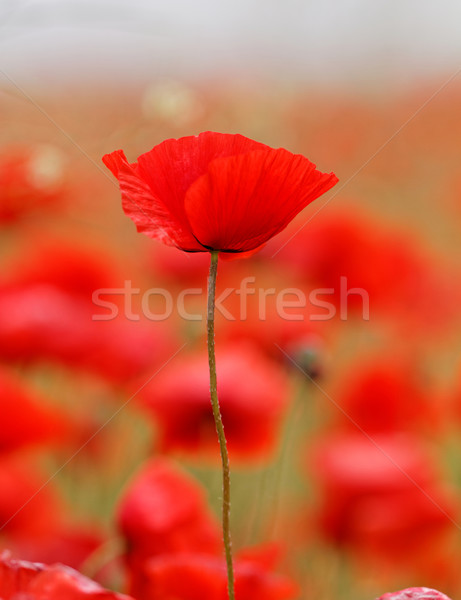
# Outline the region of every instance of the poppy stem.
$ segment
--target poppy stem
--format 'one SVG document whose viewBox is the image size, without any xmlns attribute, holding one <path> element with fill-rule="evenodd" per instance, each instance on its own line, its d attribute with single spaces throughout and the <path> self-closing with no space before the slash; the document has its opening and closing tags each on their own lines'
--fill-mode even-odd
<svg viewBox="0 0 461 600">
<path fill-rule="evenodd" d="M 223 486 L 222 509 L 222 518 L 223 538 L 227 568 L 228 588 L 229 600 L 235 600 L 233 563 L 231 534 L 230 531 L 230 472 L 229 459 L 226 440 L 218 398 L 217 389 L 217 383 L 215 349 L 214 328 L 215 298 L 216 282 L 218 262 L 218 251 L 211 251 L 211 259 L 208 284 L 207 325 L 207 337 L 208 355 L 210 379 L 210 390 L 212 409 L 219 441 L 220 451 L 222 464 Z"/>
</svg>

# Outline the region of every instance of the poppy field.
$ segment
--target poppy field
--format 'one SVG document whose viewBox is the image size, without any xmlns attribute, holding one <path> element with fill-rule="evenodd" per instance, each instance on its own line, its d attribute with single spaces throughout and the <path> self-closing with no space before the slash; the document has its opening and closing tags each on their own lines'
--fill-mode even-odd
<svg viewBox="0 0 461 600">
<path fill-rule="evenodd" d="M 230 463 L 230 527 L 236 600 L 369 600 L 410 587 L 413 591 L 385 598 L 455 600 L 461 595 L 461 364 L 461 261 L 460 86 L 432 81 L 404 90 L 320 91 L 299 86 L 279 88 L 158 81 L 145 88 L 37 92 L 32 99 L 11 88 L 0 97 L 0 599 L 226 600 L 229 591 L 220 515 L 223 495 L 220 450 L 210 398 L 210 338 L 215 341 L 217 390 Z M 217 260 L 213 330 L 210 336 L 207 296 L 210 256 Z"/>
</svg>

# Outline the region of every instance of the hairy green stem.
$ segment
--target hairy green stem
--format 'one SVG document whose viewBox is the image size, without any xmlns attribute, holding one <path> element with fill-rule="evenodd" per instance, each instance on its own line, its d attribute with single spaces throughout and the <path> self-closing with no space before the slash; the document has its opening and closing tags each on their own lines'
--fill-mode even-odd
<svg viewBox="0 0 461 600">
<path fill-rule="evenodd" d="M 215 355 L 214 324 L 216 279 L 217 275 L 218 257 L 218 251 L 212 251 L 208 283 L 207 328 L 207 337 L 208 355 L 210 379 L 210 390 L 212 409 L 219 441 L 220 451 L 222 464 L 223 486 L 222 509 L 222 523 L 224 547 L 227 567 L 228 589 L 229 600 L 235 600 L 233 563 L 231 535 L 230 530 L 230 470 L 227 446 L 217 392 L 216 360 Z"/>
</svg>

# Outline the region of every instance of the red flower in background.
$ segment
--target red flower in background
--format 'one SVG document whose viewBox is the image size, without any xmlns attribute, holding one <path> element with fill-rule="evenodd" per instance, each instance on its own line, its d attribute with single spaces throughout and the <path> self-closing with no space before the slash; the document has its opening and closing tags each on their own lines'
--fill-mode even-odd
<svg viewBox="0 0 461 600">
<path fill-rule="evenodd" d="M 425 429 L 435 430 L 437 423 L 442 421 L 444 411 L 436 404 L 436 400 L 421 369 L 412 361 L 400 356 L 381 355 L 372 360 L 367 361 L 362 358 L 348 368 L 349 377 L 339 380 L 335 396 L 343 412 L 339 414 L 335 409 L 342 427 L 357 429 L 357 426 L 368 433 L 404 431 L 410 429 L 420 432 Z"/>
<path fill-rule="evenodd" d="M 413 587 L 394 592 L 385 594 L 376 600 L 451 600 L 444 594 L 436 590 L 425 587 Z"/>
<path fill-rule="evenodd" d="M 224 560 L 217 557 L 197 553 L 192 554 L 167 555 L 154 558 L 147 562 L 145 568 L 146 577 L 144 586 L 137 596 L 137 600 L 169 600 L 173 598 L 177 600 L 227 600 L 227 578 Z M 268 600 L 288 600 L 297 596 L 299 591 L 298 586 L 292 581 L 286 577 L 272 573 L 262 565 L 255 561 L 244 560 L 236 558 L 235 563 L 235 587 L 236 597 L 240 600 L 253 600 L 261 598 Z"/>
<path fill-rule="evenodd" d="M 172 463 L 164 459 L 154 459 L 145 464 L 130 484 L 119 505 L 117 519 L 119 528 L 126 542 L 127 552 L 126 558 L 129 569 L 130 592 L 137 597 L 144 584 L 144 567 L 146 560 L 154 556 L 187 552 L 205 552 L 211 554 L 219 554 L 221 549 L 221 536 L 218 524 L 208 507 L 206 501 L 205 492 L 198 483 Z"/>
<path fill-rule="evenodd" d="M 47 472 L 41 472 L 37 464 L 25 461 L 23 455 L 0 457 L 0 527 L 2 534 L 14 537 L 21 537 L 32 538 L 48 534 L 61 524 L 64 511 L 64 506 L 55 486 L 50 481 L 48 485 L 44 485 L 48 478 Z"/>
<path fill-rule="evenodd" d="M 267 459 L 274 448 L 289 400 L 290 392 L 288 381 L 283 369 L 252 346 L 240 345 L 235 347 L 229 347 L 219 354 L 219 372 L 218 389 L 221 411 L 230 453 L 234 457 L 247 461 L 253 459 Z M 140 402 L 152 412 L 160 427 L 160 445 L 163 451 L 179 450 L 201 454 L 208 453 L 214 457 L 216 448 L 216 431 L 209 403 L 209 384 L 205 355 L 192 355 L 182 361 L 180 377 L 176 368 L 166 368 L 139 394 Z"/>
<path fill-rule="evenodd" d="M 11 553 L 12 557 L 24 559 L 30 561 L 51 564 L 59 562 L 75 569 L 80 569 L 85 562 L 107 539 L 102 527 L 95 522 L 86 524 L 79 523 L 69 524 L 63 521 L 39 535 L 33 536 L 24 531 L 22 535 L 10 536 L 3 544 Z M 70 521 L 75 518 L 70 511 L 65 520 Z"/>
<path fill-rule="evenodd" d="M 370 315 L 391 315 L 396 325 L 415 334 L 427 333 L 429 327 L 433 332 L 457 319 L 460 294 L 458 279 L 451 269 L 431 255 L 419 240 L 392 226 L 386 226 L 376 219 L 356 209 L 345 213 L 324 211 L 282 248 L 277 257 L 284 267 L 312 286 L 321 288 L 326 295 L 320 298 L 336 303 L 337 308 L 345 310 L 347 314 L 364 315 L 367 301 L 359 289 L 368 295 Z M 320 316 L 325 310 L 318 308 Z"/>
<path fill-rule="evenodd" d="M 38 464 L 25 461 L 24 454 L 16 456 L 3 457 L 0 461 L 0 528 L 2 539 L 2 546 L 8 548 L 14 556 L 29 560 L 50 563 L 58 561 L 73 567 L 78 568 L 84 561 L 104 540 L 102 529 L 94 524 L 82 526 L 81 522 L 77 524 L 55 485 L 49 479 L 49 474 L 40 471 Z"/>
<path fill-rule="evenodd" d="M 365 551 L 365 557 L 376 556 L 394 563 L 429 564 L 431 560 L 437 558 L 434 549 L 437 543 L 443 545 L 443 541 L 452 531 L 455 512 L 455 503 L 451 493 L 439 482 L 433 462 L 416 438 L 403 435 L 378 435 L 372 441 L 360 434 L 324 436 L 310 452 L 313 474 L 320 491 L 319 524 L 324 536 L 337 544 L 344 544 L 359 551 Z"/>
<path fill-rule="evenodd" d="M 35 563 L 10 559 L 7 552 L 0 556 L 0 599 L 5 600 L 84 600 L 88 599 L 101 600 L 132 600 L 127 596 L 106 590 L 96 583 L 69 567 L 60 564 L 56 564 L 48 566 L 40 563 Z"/>
<path fill-rule="evenodd" d="M 121 500 L 118 510 L 118 524 L 126 543 L 126 557 L 129 579 L 129 593 L 138 600 L 165 600 L 173 598 L 180 600 L 192 600 L 204 598 L 208 600 L 225 600 L 227 593 L 227 579 L 225 563 L 221 555 L 221 534 L 218 523 L 208 507 L 204 489 L 188 475 L 166 459 L 151 459 L 141 470 L 131 483 Z M 271 573 L 280 554 L 277 546 L 246 549 L 235 561 L 237 597 L 242 600 L 264 597 L 270 600 L 283 600 L 294 597 L 298 587 L 288 578 Z"/>
<path fill-rule="evenodd" d="M 93 247 L 64 243 L 62 239 L 45 240 L 34 238 L 32 244 L 25 247 L 20 255 L 6 267 L 7 277 L 0 281 L 0 358 L 6 361 L 21 362 L 45 361 L 63 363 L 72 369 L 86 369 L 117 383 L 139 374 L 170 354 L 174 341 L 174 333 L 170 321 L 152 323 L 140 317 L 139 322 L 123 318 L 122 296 L 109 293 L 112 288 L 123 288 L 122 272 L 115 267 L 115 260 L 106 255 L 100 246 Z M 100 303 L 108 299 L 120 317 L 106 320 L 108 311 L 93 302 L 93 293 L 97 291 L 107 287 L 107 294 L 98 296 Z"/>
<path fill-rule="evenodd" d="M 130 164 L 121 149 L 103 157 L 104 163 L 119 180 L 124 211 L 135 223 L 139 231 L 166 244 L 191 252 L 218 250 L 224 252 L 248 252 L 256 249 L 285 228 L 292 219 L 311 202 L 331 188 L 337 181 L 335 174 L 325 174 L 316 170 L 315 165 L 301 155 L 295 155 L 281 148 L 276 150 L 240 135 L 205 132 L 199 135 L 166 140 L 138 158 L 138 163 Z"/>
<path fill-rule="evenodd" d="M 3 285 L 26 286 L 52 286 L 58 288 L 74 297 L 90 302 L 94 291 L 99 288 L 118 287 L 126 275 L 117 258 L 111 254 L 109 248 L 101 243 L 89 243 L 75 236 L 71 239 L 46 232 L 40 231 L 40 233 L 28 233 L 27 237 L 21 244 L 11 259 L 3 268 L 1 274 Z"/>
<path fill-rule="evenodd" d="M 163 553 L 187 551 L 199 551 L 213 553 L 220 552 L 220 536 L 218 524 L 208 508 L 204 489 L 193 479 L 174 464 L 165 459 L 153 459 L 146 464 L 130 483 L 128 488 L 121 500 L 118 510 L 118 525 L 128 544 L 128 553 L 144 557 L 148 557 Z"/>
<path fill-rule="evenodd" d="M 10 147 L 1 152 L 0 159 L 0 222 L 10 223 L 31 212 L 42 211 L 44 207 L 51 205 L 55 206 L 62 199 L 64 190 L 63 179 L 62 160 L 58 150 L 50 146 L 40 146 L 34 147 Z"/>
<path fill-rule="evenodd" d="M 68 417 L 45 399 L 0 368 L 0 453 L 11 451 L 24 446 L 49 442 L 63 442 L 68 440 L 74 429 Z"/>
</svg>

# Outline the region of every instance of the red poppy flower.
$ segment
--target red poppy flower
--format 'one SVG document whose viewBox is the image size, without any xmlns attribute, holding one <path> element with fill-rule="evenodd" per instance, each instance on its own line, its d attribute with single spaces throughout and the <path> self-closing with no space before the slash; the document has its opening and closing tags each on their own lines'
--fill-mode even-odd
<svg viewBox="0 0 461 600">
<path fill-rule="evenodd" d="M 427 250 L 418 239 L 393 227 L 384 225 L 376 219 L 355 209 L 353 214 L 346 212 L 323 212 L 288 243 L 282 249 L 277 256 L 277 261 L 302 281 L 307 281 L 311 288 L 318 288 L 319 296 L 313 304 L 313 314 L 320 316 L 327 314 L 326 309 L 319 300 L 331 302 L 336 306 L 336 314 L 342 318 L 348 314 L 366 317 L 368 310 L 371 314 L 380 316 L 391 315 L 396 326 L 403 332 L 411 331 L 412 336 L 423 332 L 427 337 L 428 327 L 433 332 L 453 323 L 453 319 L 457 318 L 460 294 L 458 279 L 449 266 L 444 264 Z"/>
<path fill-rule="evenodd" d="M 219 530 L 215 517 L 208 509 L 204 490 L 188 475 L 166 459 L 153 459 L 144 466 L 131 483 L 121 502 L 118 512 L 118 522 L 123 534 L 128 541 L 131 549 L 142 550 L 146 557 L 161 553 L 199 550 L 214 553 L 220 551 Z"/>
<path fill-rule="evenodd" d="M 411 429 L 419 432 L 428 427 L 433 433 L 444 414 L 434 401 L 434 394 L 419 367 L 405 356 L 396 356 L 394 351 L 394 356 L 382 355 L 368 361 L 361 358 L 349 368 L 350 375 L 338 382 L 338 390 L 334 396 L 347 417 L 335 410 L 338 422 L 344 427 L 356 430 L 358 426 L 367 433 L 401 431 Z"/>
<path fill-rule="evenodd" d="M 231 457 L 242 460 L 266 460 L 274 449 L 285 413 L 289 405 L 290 389 L 284 370 L 251 345 L 241 344 L 233 348 L 228 348 L 219 355 L 220 367 L 218 386 L 222 416 Z M 140 400 L 153 414 L 160 427 L 160 444 L 163 451 L 181 450 L 190 453 L 215 457 L 216 443 L 216 431 L 209 400 L 209 385 L 206 356 L 194 354 L 183 360 L 180 378 L 175 368 L 165 368 L 139 395 Z"/>
<path fill-rule="evenodd" d="M 128 562 L 132 570 L 136 570 L 143 561 L 150 557 L 164 553 L 189 552 L 201 551 L 213 554 L 221 550 L 219 527 L 206 502 L 205 492 L 192 478 L 166 459 L 154 459 L 146 463 L 130 484 L 120 503 L 118 511 L 118 525 L 127 542 L 128 552 Z"/>
<path fill-rule="evenodd" d="M 9 147 L 0 151 L 0 223 L 9 223 L 33 212 L 40 212 L 46 207 L 53 206 L 54 210 L 63 201 L 66 190 L 64 184 L 62 158 L 57 148 L 37 145 L 37 146 L 23 146 Z"/>
<path fill-rule="evenodd" d="M 78 368 L 96 373 L 116 383 L 138 375 L 170 355 L 175 333 L 170 322 L 152 322 L 141 316 L 139 321 L 132 321 L 123 318 L 122 308 L 113 302 L 114 311 L 120 311 L 119 318 L 103 321 L 94 320 L 95 315 L 107 316 L 107 310 L 99 308 L 91 303 L 91 299 L 61 289 L 52 283 L 18 284 L 12 283 L 0 288 L 0 359 L 10 362 L 56 361 L 74 369 Z M 101 303 L 107 299 L 111 302 L 114 296 L 101 294 L 99 299 Z M 155 326 L 155 337 L 151 332 Z"/>
<path fill-rule="evenodd" d="M 394 592 L 385 594 L 376 600 L 451 600 L 444 594 L 436 590 L 425 587 L 414 587 Z"/>
<path fill-rule="evenodd" d="M 46 531 L 32 536 L 26 530 L 21 534 L 9 537 L 6 545 L 14 558 L 19 558 L 30 561 L 51 564 L 58 562 L 78 570 L 83 564 L 106 540 L 103 529 L 95 523 L 84 524 L 80 523 L 71 525 L 66 524 L 62 518 L 62 523 L 57 523 Z M 67 520 L 76 518 L 69 513 Z"/>
<path fill-rule="evenodd" d="M 319 524 L 324 535 L 337 544 L 345 544 L 359 551 L 364 551 L 368 558 L 373 555 L 386 559 L 396 565 L 410 562 L 416 567 L 426 562 L 428 557 L 437 553 L 429 551 L 454 531 L 452 519 L 456 518 L 455 500 L 450 492 L 440 483 L 433 462 L 418 440 L 408 435 L 395 436 L 391 434 L 375 436 L 373 443 L 362 434 L 324 436 L 310 455 L 323 500 L 319 516 Z"/>
<path fill-rule="evenodd" d="M 35 563 L 10 559 L 7 553 L 3 553 L 0 557 L 0 599 L 7 600 L 82 600 L 90 598 L 97 600 L 131 600 L 128 596 L 106 590 L 96 583 L 69 567 L 59 564 L 49 566 L 39 563 Z"/>
<path fill-rule="evenodd" d="M 0 458 L 0 527 L 2 533 L 13 538 L 26 536 L 30 538 L 45 535 L 61 525 L 64 512 L 64 507 L 60 496 L 51 481 L 47 486 L 43 486 L 48 477 L 46 473 L 41 471 L 36 462 L 25 461 L 22 455 L 12 457 L 10 456 Z"/>
<path fill-rule="evenodd" d="M 105 539 L 102 529 L 93 523 L 87 525 L 73 523 L 75 518 L 69 511 L 53 482 L 44 485 L 49 475 L 45 472 L 40 472 L 37 464 L 24 461 L 24 454 L 16 457 L 2 458 L 0 462 L 0 525 L 2 546 L 7 547 L 15 558 L 48 563 L 62 562 L 71 567 L 78 568 L 96 548 L 100 546 Z M 0 599 L 4 599 L 0 592 Z"/>
<path fill-rule="evenodd" d="M 174 340 L 175 335 L 171 321 L 153 322 L 144 317 L 136 297 L 128 296 L 133 319 L 125 311 L 127 296 L 124 291 L 125 266 L 118 265 L 102 245 L 71 244 L 58 237 L 45 240 L 43 236 L 34 235 L 18 254 L 5 265 L 6 275 L 0 278 L 0 358 L 5 361 L 19 362 L 46 361 L 58 362 L 72 368 L 90 371 L 118 384 L 124 380 L 136 376 L 157 362 L 162 363 L 176 347 Z"/>
<path fill-rule="evenodd" d="M 227 580 L 225 564 L 223 559 L 217 557 L 201 554 L 178 554 L 160 556 L 149 560 L 145 566 L 145 585 L 138 591 L 137 600 L 149 600 L 153 597 L 157 600 L 169 600 L 173 598 L 180 600 L 227 600 Z M 298 586 L 285 576 L 274 574 L 257 562 L 235 559 L 235 585 L 236 597 L 240 600 L 252 600 L 256 598 L 263 598 L 267 600 L 286 600 L 296 597 L 299 591 Z"/>
<path fill-rule="evenodd" d="M 118 287 L 128 275 L 130 266 L 121 265 L 104 244 L 100 243 L 87 243 L 78 236 L 68 237 L 51 235 L 49 231 L 28 233 L 27 239 L 22 239 L 19 247 L 7 262 L 2 270 L 2 282 L 7 285 L 21 286 L 42 285 L 53 286 L 75 297 L 91 302 L 93 292 L 99 288 Z"/>
<path fill-rule="evenodd" d="M 205 132 L 199 135 L 166 140 L 138 158 L 138 162 L 130 165 L 121 149 L 104 156 L 103 161 L 119 181 L 124 211 L 135 223 L 139 231 L 168 245 L 173 245 L 184 251 L 199 252 L 214 250 L 232 253 L 253 251 L 282 230 L 304 207 L 331 188 L 338 181 L 334 174 L 325 174 L 315 169 L 315 165 L 301 155 L 295 155 L 282 148 L 274 149 L 240 135 Z"/>
<path fill-rule="evenodd" d="M 46 399 L 29 389 L 6 371 L 0 368 L 0 412 L 2 416 L 0 423 L 0 453 L 8 452 L 27 445 L 49 442 L 61 442 L 68 440 L 73 430 L 70 420 L 66 415 L 52 406 L 46 403 Z"/>
</svg>

